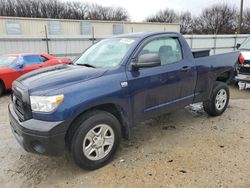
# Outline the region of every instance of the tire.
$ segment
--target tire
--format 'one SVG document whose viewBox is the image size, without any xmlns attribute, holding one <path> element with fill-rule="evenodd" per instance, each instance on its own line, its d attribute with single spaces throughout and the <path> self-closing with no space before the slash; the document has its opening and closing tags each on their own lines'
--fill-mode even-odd
<svg viewBox="0 0 250 188">
<path fill-rule="evenodd" d="M 102 167 L 108 163 L 111 160 L 118 148 L 121 140 L 121 126 L 119 122 L 115 116 L 110 113 L 103 111 L 95 110 L 85 114 L 76 122 L 78 127 L 75 132 L 72 139 L 71 144 L 71 155 L 74 161 L 77 165 L 83 169 L 92 170 Z"/>
<path fill-rule="evenodd" d="M 207 114 L 213 116 L 218 116 L 222 114 L 223 114 L 226 109 L 227 108 L 230 96 L 228 85 L 222 82 L 216 82 L 216 84 L 214 85 L 212 93 L 209 100 L 208 101 L 204 101 L 203 104 L 204 109 Z"/>
<path fill-rule="evenodd" d="M 4 87 L 2 83 L 0 81 L 0 98 L 2 96 L 4 91 Z"/>
</svg>

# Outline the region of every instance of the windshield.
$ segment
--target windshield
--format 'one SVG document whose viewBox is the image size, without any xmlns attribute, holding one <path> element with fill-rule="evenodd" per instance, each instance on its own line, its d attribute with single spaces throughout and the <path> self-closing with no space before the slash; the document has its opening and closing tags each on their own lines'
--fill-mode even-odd
<svg viewBox="0 0 250 188">
<path fill-rule="evenodd" d="M 8 67 L 9 66 L 15 61 L 16 57 L 14 56 L 0 56 L 0 67 Z"/>
<path fill-rule="evenodd" d="M 97 68 L 110 68 L 115 67 L 120 64 L 122 60 L 132 45 L 135 41 L 134 39 L 128 38 L 110 38 L 112 39 L 107 39 L 99 42 L 95 44 L 85 51 L 74 63 L 76 65 L 80 65 L 92 67 Z"/>
<path fill-rule="evenodd" d="M 239 49 L 245 49 L 250 50 L 250 38 L 249 38 L 245 40 L 242 44 Z"/>
</svg>

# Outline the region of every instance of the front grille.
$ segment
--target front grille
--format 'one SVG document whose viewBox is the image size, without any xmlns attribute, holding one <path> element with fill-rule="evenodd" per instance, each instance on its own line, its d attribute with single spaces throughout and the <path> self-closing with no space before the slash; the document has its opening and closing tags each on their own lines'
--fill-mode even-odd
<svg viewBox="0 0 250 188">
<path fill-rule="evenodd" d="M 20 121 L 24 121 L 25 120 L 24 115 L 24 105 L 22 100 L 22 96 L 19 95 L 19 93 L 18 95 L 16 91 L 13 91 L 13 96 L 12 98 L 15 109 L 15 111 L 18 116 Z"/>
<path fill-rule="evenodd" d="M 23 88 L 17 86 L 17 85 L 21 85 L 16 82 L 14 82 L 13 87 L 12 102 L 14 106 L 14 109 L 20 121 L 24 121 L 30 119 L 32 116 L 32 114 L 29 102 L 29 96 L 27 90 L 26 90 Z"/>
</svg>

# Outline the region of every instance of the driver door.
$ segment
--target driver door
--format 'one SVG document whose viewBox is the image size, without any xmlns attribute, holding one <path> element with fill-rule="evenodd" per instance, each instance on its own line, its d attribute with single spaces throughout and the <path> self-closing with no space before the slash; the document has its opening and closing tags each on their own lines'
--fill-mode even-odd
<svg viewBox="0 0 250 188">
<path fill-rule="evenodd" d="M 142 68 L 136 71 L 127 71 L 128 83 L 129 89 L 130 89 L 133 112 L 135 121 L 142 121 L 149 118 L 162 113 L 173 110 L 176 106 L 175 104 L 181 92 L 181 85 L 182 75 L 180 71 L 183 65 L 183 58 L 181 49 L 180 44 L 177 38 L 165 36 L 163 37 L 157 37 L 149 40 L 144 43 L 138 52 L 137 57 L 143 54 L 148 53 L 154 53 L 159 55 L 161 60 L 161 66 L 154 67 L 148 68 Z"/>
</svg>

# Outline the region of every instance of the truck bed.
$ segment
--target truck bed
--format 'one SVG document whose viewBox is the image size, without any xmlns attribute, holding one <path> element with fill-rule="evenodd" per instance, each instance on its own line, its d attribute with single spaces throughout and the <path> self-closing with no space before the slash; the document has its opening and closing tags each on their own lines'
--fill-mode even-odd
<svg viewBox="0 0 250 188">
<path fill-rule="evenodd" d="M 233 78 L 235 75 L 235 66 L 238 60 L 238 59 L 240 52 L 236 51 L 237 52 L 233 52 L 222 54 L 209 56 L 205 57 L 197 58 L 194 59 L 196 65 L 197 73 L 197 79 L 195 91 L 195 96 L 194 102 L 198 102 L 206 100 L 209 98 L 213 85 L 210 83 L 212 83 L 216 80 L 213 80 L 219 76 L 217 75 L 222 75 L 226 76 L 219 79 L 228 79 L 226 80 L 222 80 L 225 81 L 230 82 Z"/>
</svg>

